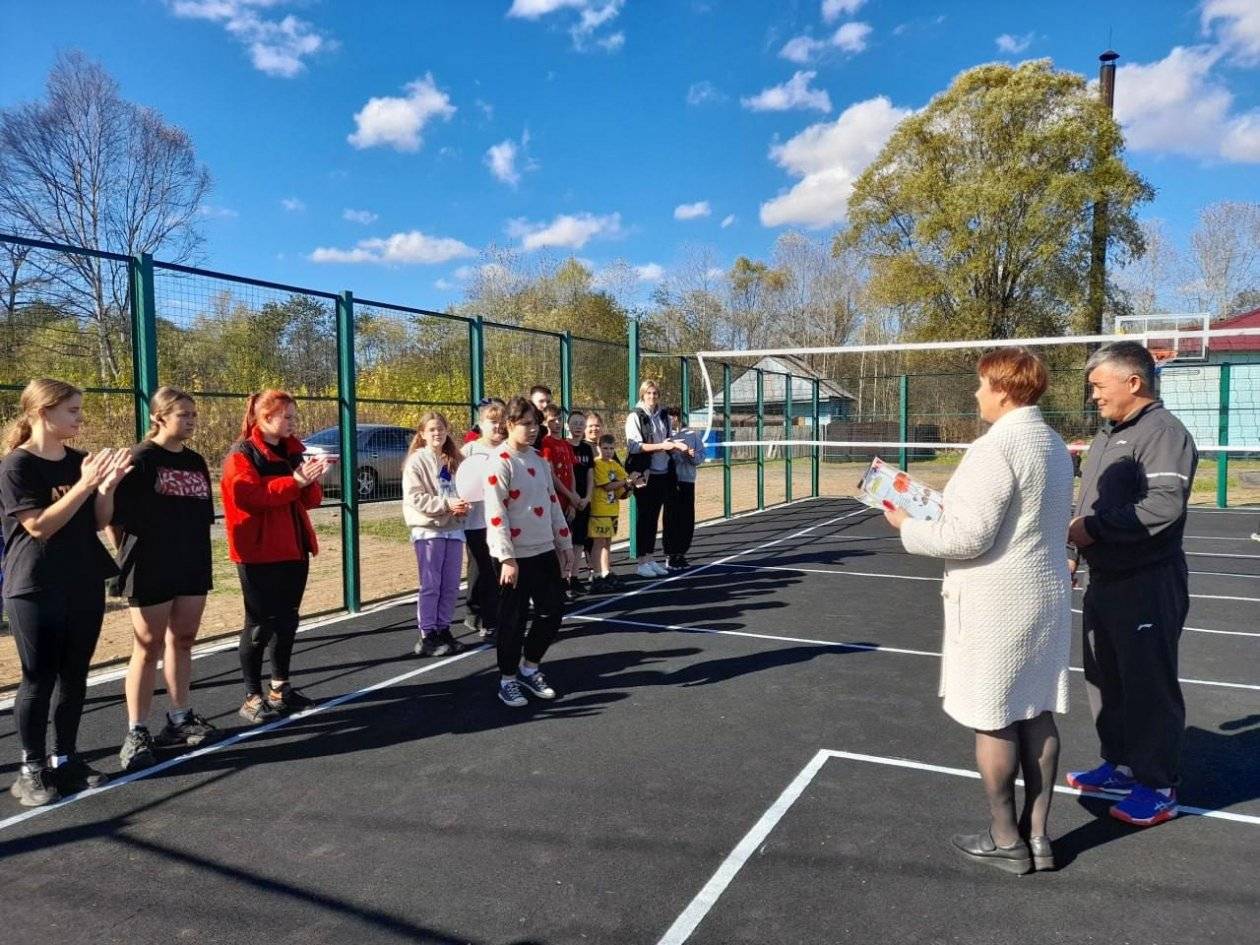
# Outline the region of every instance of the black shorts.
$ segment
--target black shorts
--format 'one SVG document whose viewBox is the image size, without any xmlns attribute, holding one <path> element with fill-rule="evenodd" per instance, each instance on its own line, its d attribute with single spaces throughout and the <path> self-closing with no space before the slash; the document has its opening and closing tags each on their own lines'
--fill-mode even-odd
<svg viewBox="0 0 1260 945">
<path fill-rule="evenodd" d="M 137 596 L 128 596 L 127 601 L 129 607 L 148 607 L 169 602 L 178 597 L 206 596 L 210 589 L 201 582 L 193 581 L 183 585 L 175 585 L 162 589 L 151 589 Z"/>
<path fill-rule="evenodd" d="M 590 517 L 590 508 L 586 507 L 576 512 L 570 524 L 574 546 L 581 545 L 589 550 L 590 542 L 587 534 L 587 530 Z"/>
</svg>

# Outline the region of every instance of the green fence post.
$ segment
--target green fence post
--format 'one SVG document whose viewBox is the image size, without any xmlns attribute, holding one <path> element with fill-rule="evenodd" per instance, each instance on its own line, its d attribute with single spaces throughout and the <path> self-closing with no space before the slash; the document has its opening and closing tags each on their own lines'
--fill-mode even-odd
<svg viewBox="0 0 1260 945">
<path fill-rule="evenodd" d="M 812 384 L 812 427 L 815 444 L 812 448 L 811 467 L 811 495 L 817 498 L 820 494 L 820 472 L 821 448 L 817 443 L 822 439 L 820 427 L 820 381 L 815 377 Z"/>
<path fill-rule="evenodd" d="M 793 448 L 791 444 L 793 440 L 792 393 L 793 376 L 789 373 L 785 378 L 784 415 L 784 438 L 785 500 L 790 503 L 793 498 L 793 471 L 792 456 Z"/>
<path fill-rule="evenodd" d="M 909 388 L 908 375 L 902 374 L 899 380 L 899 440 L 903 444 L 909 441 Z M 903 445 L 899 449 L 899 468 L 904 471 L 908 470 L 909 458 L 909 449 Z"/>
<path fill-rule="evenodd" d="M 722 368 L 723 375 L 722 379 L 723 391 L 723 441 L 726 445 L 723 449 L 723 513 L 725 518 L 730 518 L 732 514 L 732 450 L 730 446 L 733 432 L 731 410 L 731 369 L 729 363 L 723 363 Z"/>
<path fill-rule="evenodd" d="M 130 296 L 131 306 L 134 407 L 136 439 L 143 440 L 148 431 L 149 421 L 148 403 L 158 385 L 155 296 L 153 258 L 148 252 L 132 256 L 129 262 Z"/>
<path fill-rule="evenodd" d="M 1229 442 L 1229 417 L 1231 374 L 1231 365 L 1223 362 L 1219 367 L 1219 389 L 1218 434 L 1217 441 L 1219 446 L 1227 446 Z M 1228 508 L 1228 453 L 1223 451 L 1217 453 L 1217 507 Z"/>
<path fill-rule="evenodd" d="M 689 362 L 686 356 L 679 357 L 680 365 L 680 392 L 678 401 L 678 405 L 684 418 L 689 414 L 690 392 Z"/>
<path fill-rule="evenodd" d="M 361 594 L 359 548 L 359 500 L 357 484 L 357 413 L 356 368 L 354 346 L 354 306 L 352 292 L 346 290 L 338 297 L 336 307 L 337 323 L 338 375 L 338 417 L 340 433 L 340 470 L 343 595 L 345 609 L 353 614 L 361 610 Z"/>
<path fill-rule="evenodd" d="M 628 399 L 627 410 L 631 410 L 638 399 L 640 346 L 639 331 L 639 323 L 637 317 L 631 317 L 628 322 L 627 367 L 628 382 L 627 395 Z M 628 550 L 631 560 L 638 557 L 638 546 L 636 533 L 637 519 L 637 499 L 632 497 L 629 503 L 628 516 Z"/>
<path fill-rule="evenodd" d="M 477 404 L 485 396 L 484 381 L 484 322 L 480 315 L 468 322 L 469 336 L 469 394 L 471 413 L 471 423 L 476 424 L 479 418 Z"/>
<path fill-rule="evenodd" d="M 756 439 L 758 443 L 756 457 L 756 506 L 759 511 L 764 508 L 764 460 L 765 454 L 764 447 L 760 445 L 764 437 L 764 377 L 762 369 L 755 369 L 756 373 L 756 401 L 755 405 L 756 415 Z"/>
<path fill-rule="evenodd" d="M 560 392 L 561 405 L 566 412 L 573 410 L 572 397 L 572 337 L 571 332 L 566 330 L 560 338 L 560 365 L 561 369 Z M 567 432 L 567 420 L 565 429 Z"/>
</svg>

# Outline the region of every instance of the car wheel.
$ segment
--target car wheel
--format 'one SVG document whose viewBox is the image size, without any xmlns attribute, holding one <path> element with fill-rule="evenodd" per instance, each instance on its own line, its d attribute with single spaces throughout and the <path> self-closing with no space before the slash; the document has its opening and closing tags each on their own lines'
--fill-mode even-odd
<svg viewBox="0 0 1260 945">
<path fill-rule="evenodd" d="M 373 498 L 376 494 L 378 487 L 378 473 L 370 467 L 362 467 L 357 471 L 356 480 L 357 491 L 359 500 L 365 500 Z"/>
</svg>

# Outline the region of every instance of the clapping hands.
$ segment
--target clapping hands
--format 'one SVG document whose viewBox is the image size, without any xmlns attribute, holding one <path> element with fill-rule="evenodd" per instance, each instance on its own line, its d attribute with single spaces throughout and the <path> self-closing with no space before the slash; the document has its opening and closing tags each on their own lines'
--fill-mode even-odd
<svg viewBox="0 0 1260 945">
<path fill-rule="evenodd" d="M 126 448 L 104 448 L 94 453 L 88 454 L 83 461 L 80 472 L 80 482 L 86 491 L 98 491 L 103 495 L 110 495 L 122 480 L 132 470 L 132 458 L 130 450 Z"/>
<path fill-rule="evenodd" d="M 324 454 L 305 459 L 294 472 L 294 479 L 303 487 L 320 480 L 333 465 L 333 460 Z"/>
</svg>

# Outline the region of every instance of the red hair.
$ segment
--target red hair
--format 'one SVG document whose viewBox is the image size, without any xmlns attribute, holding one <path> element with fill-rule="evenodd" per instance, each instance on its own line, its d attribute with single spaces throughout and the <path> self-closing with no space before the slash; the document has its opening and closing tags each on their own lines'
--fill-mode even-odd
<svg viewBox="0 0 1260 945">
<path fill-rule="evenodd" d="M 1023 347 L 1010 347 L 993 350 L 983 355 L 976 366 L 979 377 L 987 378 L 993 391 L 1007 395 L 1019 406 L 1035 405 L 1047 388 L 1049 381 L 1048 372 L 1042 360 L 1034 353 Z"/>
<path fill-rule="evenodd" d="M 295 398 L 290 394 L 284 391 L 276 389 L 269 389 L 251 395 L 248 399 L 245 413 L 240 433 L 240 440 L 248 440 L 257 424 L 259 417 L 272 415 L 284 409 L 291 404 L 296 404 Z"/>
</svg>

